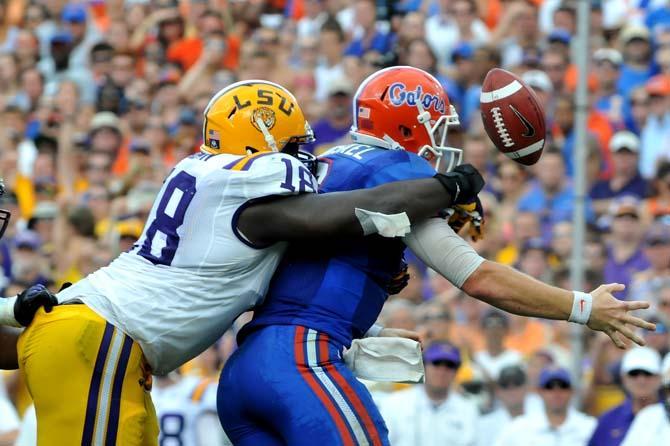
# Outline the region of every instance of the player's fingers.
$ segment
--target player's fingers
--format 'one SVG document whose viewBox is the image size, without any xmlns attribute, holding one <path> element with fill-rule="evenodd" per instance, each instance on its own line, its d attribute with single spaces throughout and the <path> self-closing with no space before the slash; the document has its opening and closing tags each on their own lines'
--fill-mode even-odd
<svg viewBox="0 0 670 446">
<path fill-rule="evenodd" d="M 631 340 L 640 346 L 644 346 L 646 344 L 643 338 L 637 334 L 626 325 L 624 324 L 615 324 L 614 326 L 617 331 L 622 335 Z"/>
<path fill-rule="evenodd" d="M 632 311 L 642 309 L 646 309 L 650 306 L 649 302 L 641 301 L 631 301 L 627 302 L 624 302 L 626 310 L 627 311 Z"/>
<path fill-rule="evenodd" d="M 627 315 L 624 320 L 624 323 L 631 325 L 650 331 L 656 331 L 656 325 L 635 316 Z"/>
<path fill-rule="evenodd" d="M 604 284 L 600 286 L 606 291 L 611 293 L 614 292 L 622 291 L 626 288 L 624 284 L 614 283 L 610 283 L 608 284 Z"/>
<path fill-rule="evenodd" d="M 617 332 L 616 331 L 608 330 L 609 331 L 605 331 L 605 332 L 616 346 L 621 349 L 625 349 L 625 344 L 619 337 Z"/>
</svg>

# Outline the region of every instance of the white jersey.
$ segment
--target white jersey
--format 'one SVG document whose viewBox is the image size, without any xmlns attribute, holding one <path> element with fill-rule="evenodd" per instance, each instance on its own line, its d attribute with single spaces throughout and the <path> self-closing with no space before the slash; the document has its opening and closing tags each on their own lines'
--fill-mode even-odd
<svg viewBox="0 0 670 446">
<path fill-rule="evenodd" d="M 60 303 L 79 298 L 93 310 L 139 343 L 154 373 L 160 375 L 168 373 L 203 351 L 221 337 L 239 315 L 262 301 L 272 276 L 285 249 L 286 243 L 277 243 L 268 247 L 254 247 L 237 229 L 237 216 L 250 200 L 276 195 L 288 195 L 317 191 L 316 180 L 300 161 L 290 155 L 269 152 L 256 154 L 249 157 L 198 154 L 182 160 L 169 175 L 156 199 L 141 236 L 131 251 L 122 254 L 108 266 L 100 269 L 57 295 Z"/>
<path fill-rule="evenodd" d="M 163 445 L 202 446 L 223 446 L 228 444 L 216 413 L 216 394 L 217 380 L 208 378 L 184 377 L 177 382 L 166 387 L 160 387 L 155 383 L 152 393 L 152 399 L 155 407 L 160 430 L 159 439 L 159 444 Z M 213 404 L 211 395 L 214 395 Z"/>
</svg>

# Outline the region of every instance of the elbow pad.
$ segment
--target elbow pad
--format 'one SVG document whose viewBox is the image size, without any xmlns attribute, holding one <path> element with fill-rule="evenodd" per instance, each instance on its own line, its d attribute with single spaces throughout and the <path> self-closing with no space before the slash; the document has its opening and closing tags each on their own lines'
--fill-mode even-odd
<svg viewBox="0 0 670 446">
<path fill-rule="evenodd" d="M 485 260 L 442 219 L 433 218 L 412 227 L 412 232 L 403 239 L 408 248 L 431 268 L 444 277 L 457 287 L 460 288 L 470 276 Z"/>
</svg>

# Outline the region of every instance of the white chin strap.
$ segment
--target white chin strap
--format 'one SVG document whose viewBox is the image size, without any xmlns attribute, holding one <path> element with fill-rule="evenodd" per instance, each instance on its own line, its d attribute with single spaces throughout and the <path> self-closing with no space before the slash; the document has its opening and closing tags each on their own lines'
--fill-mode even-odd
<svg viewBox="0 0 670 446">
<path fill-rule="evenodd" d="M 363 134 L 353 131 L 350 134 L 354 142 L 360 144 L 369 145 L 391 150 L 405 150 L 403 146 L 399 143 L 389 136 L 385 134 L 383 138 L 379 138 L 374 136 Z"/>
<path fill-rule="evenodd" d="M 266 143 L 274 153 L 279 151 L 276 142 L 274 138 L 270 133 L 263 121 L 260 117 L 256 117 L 256 123 L 260 129 L 264 136 Z"/>
</svg>

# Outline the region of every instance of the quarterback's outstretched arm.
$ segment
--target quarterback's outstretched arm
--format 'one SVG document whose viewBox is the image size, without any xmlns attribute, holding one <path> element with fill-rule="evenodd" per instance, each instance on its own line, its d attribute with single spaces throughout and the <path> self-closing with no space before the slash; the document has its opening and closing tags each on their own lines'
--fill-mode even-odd
<svg viewBox="0 0 670 446">
<path fill-rule="evenodd" d="M 586 324 L 590 329 L 606 332 L 618 347 L 626 348 L 622 336 L 642 345 L 644 340 L 634 332 L 634 326 L 653 331 L 654 325 L 630 314 L 631 311 L 650 307 L 647 302 L 631 301 L 627 302 L 616 299 L 611 293 L 622 290 L 625 286 L 618 284 L 602 285 L 590 293 L 576 293 L 546 284 L 509 267 L 483 259 L 441 219 L 430 219 L 412 227 L 411 233 L 403 239 L 408 247 L 428 265 L 471 296 L 514 314 L 552 319 L 569 320 Z"/>
<path fill-rule="evenodd" d="M 275 197 L 252 204 L 242 211 L 238 223 L 238 228 L 250 240 L 257 244 L 264 245 L 280 240 L 293 241 L 300 239 L 339 236 L 361 236 L 382 231 L 378 228 L 385 223 L 405 222 L 409 230 L 409 223 L 437 215 L 440 210 L 472 199 L 484 185 L 482 178 L 472 166 L 462 165 L 446 175 L 438 174 L 432 178 L 388 183 L 374 188 L 324 194 L 305 194 L 288 197 Z M 376 217 L 382 220 L 380 224 L 375 222 Z M 385 214 L 380 216 L 374 216 L 370 213 Z"/>
</svg>

